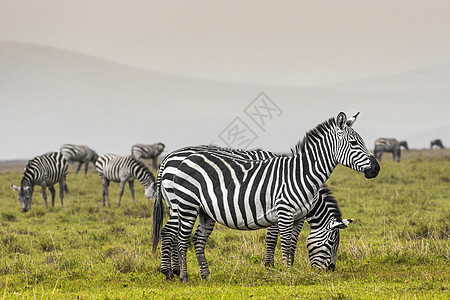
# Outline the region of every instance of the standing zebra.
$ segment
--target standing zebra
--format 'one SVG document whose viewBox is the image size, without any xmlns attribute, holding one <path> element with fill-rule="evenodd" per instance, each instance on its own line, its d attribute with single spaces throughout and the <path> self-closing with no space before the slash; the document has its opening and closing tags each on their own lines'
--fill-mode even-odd
<svg viewBox="0 0 450 300">
<path fill-rule="evenodd" d="M 439 139 L 434 139 L 436 140 L 432 140 L 430 143 L 430 149 L 431 149 L 435 146 L 441 148 L 441 149 L 445 149 L 445 148 L 441 140 Z"/>
<path fill-rule="evenodd" d="M 133 145 L 131 150 L 131 154 L 135 159 L 140 160 L 141 158 L 146 159 L 151 159 L 152 161 L 152 166 L 155 171 L 157 168 L 157 161 L 158 157 L 163 151 L 165 147 L 166 146 L 162 143 L 157 143 L 153 144 L 137 144 Z"/>
<path fill-rule="evenodd" d="M 356 116 L 347 122 L 347 116 L 341 112 L 336 119 L 332 118 L 320 124 L 306 134 L 305 138 L 294 148 L 292 157 L 276 157 L 265 160 L 256 160 L 240 159 L 227 154 L 204 152 L 191 155 L 184 160 L 175 172 L 173 180 L 179 220 L 178 247 L 180 262 L 180 279 L 187 282 L 186 250 L 197 215 L 203 231 L 197 230 L 194 236 L 194 244 L 207 239 L 213 228 L 215 222 L 234 229 L 251 230 L 269 227 L 277 223 L 279 228 L 284 262 L 289 263 L 292 232 L 294 221 L 305 217 L 313 207 L 318 196 L 318 191 L 329 177 L 336 166 L 340 163 L 355 170 L 365 173 L 366 179 L 378 176 L 379 166 L 376 160 L 367 149 L 358 133 L 351 128 Z M 154 230 L 161 227 L 163 220 L 162 199 L 155 201 L 154 214 Z M 200 266 L 208 266 L 205 257 L 201 253 L 197 255 Z"/>
<path fill-rule="evenodd" d="M 307 247 L 311 266 L 323 269 L 334 271 L 337 251 L 339 246 L 340 236 L 339 229 L 345 229 L 354 220 L 350 219 L 342 219 L 342 215 L 336 200 L 332 195 L 328 187 L 324 186 L 319 191 L 319 197 L 313 209 L 307 214 L 306 218 L 310 226 L 311 231 L 307 239 Z M 266 245 L 266 254 L 265 263 L 266 267 L 273 266 L 273 259 L 278 237 L 278 227 L 275 225 L 267 228 Z M 299 234 L 302 228 L 305 218 L 301 218 L 298 226 L 294 227 L 291 239 L 291 262 L 292 264 L 295 252 Z"/>
<path fill-rule="evenodd" d="M 153 191 L 155 182 L 155 178 L 152 172 L 141 162 L 130 156 L 121 156 L 113 154 L 104 154 L 98 158 L 96 164 L 96 169 L 103 182 L 102 196 L 103 206 L 105 206 L 105 195 L 108 203 L 108 207 L 110 207 L 109 193 L 108 188 L 110 181 L 116 182 L 120 182 L 120 189 L 118 205 L 120 207 L 121 200 L 126 182 L 128 182 L 133 202 L 135 202 L 133 182 L 136 179 L 145 187 L 145 195 L 148 199 L 153 195 Z"/>
<path fill-rule="evenodd" d="M 173 274 L 179 274 L 178 252 L 175 243 L 175 237 L 178 230 L 178 224 L 177 205 L 175 202 L 173 191 L 173 172 L 181 163 L 183 159 L 194 153 L 199 153 L 203 151 L 209 151 L 227 153 L 238 157 L 259 160 L 268 159 L 279 155 L 268 151 L 247 151 L 223 148 L 212 146 L 197 146 L 193 147 L 186 147 L 172 152 L 165 157 L 160 166 L 158 174 L 156 193 L 156 199 L 164 194 L 164 198 L 170 210 L 170 218 L 163 229 L 165 238 L 162 242 L 161 272 L 169 279 L 173 277 Z M 313 262 L 315 267 L 334 270 L 335 258 L 339 240 L 334 235 L 328 234 L 331 230 L 322 226 L 317 231 L 327 231 L 321 235 L 322 239 L 316 239 L 311 243 L 310 249 L 321 249 L 310 254 L 310 261 Z M 278 227 L 275 225 L 268 228 L 267 243 L 266 267 L 273 265 L 273 255 L 278 236 Z M 326 223 L 330 220 L 329 216 L 333 210 L 329 205 L 321 205 L 320 209 L 314 208 L 317 218 L 310 218 L 316 220 L 314 224 L 321 222 Z M 302 228 L 304 219 L 294 222 L 294 232 L 292 238 L 292 255 L 294 254 L 299 234 Z M 320 196 L 318 202 L 324 202 L 327 198 L 334 199 L 327 187 L 319 189 Z M 197 253 L 203 253 L 206 240 L 196 244 Z M 340 221 L 340 213 L 337 207 L 338 214 L 336 213 L 335 219 Z M 155 243 L 153 246 L 153 252 L 157 251 Z M 198 230 L 203 231 L 201 222 Z M 205 270 L 204 274 L 209 274 L 209 270 Z M 320 247 L 320 245 L 328 245 L 325 247 Z M 337 221 L 332 226 L 337 226 Z"/>
<path fill-rule="evenodd" d="M 82 164 L 85 164 L 85 174 L 87 174 L 89 162 L 90 162 L 94 165 L 98 158 L 98 154 L 93 150 L 87 146 L 83 145 L 63 144 L 60 149 L 60 153 L 65 157 L 69 164 L 73 164 L 75 162 L 79 162 L 76 172 L 76 175 L 80 171 Z"/>
<path fill-rule="evenodd" d="M 18 192 L 18 198 L 23 212 L 26 212 L 30 210 L 34 186 L 39 184 L 42 188 L 42 193 L 47 209 L 48 207 L 46 190 L 47 186 L 51 194 L 52 207 L 54 206 L 55 194 L 54 184 L 59 182 L 61 205 L 63 208 L 63 203 L 64 191 L 69 191 L 65 182 L 67 174 L 68 166 L 66 159 L 61 154 L 56 152 L 52 152 L 34 158 L 27 163 L 25 167 L 20 187 L 10 184 L 12 189 Z"/>
<path fill-rule="evenodd" d="M 406 141 L 400 141 L 400 142 L 393 138 L 378 138 L 374 143 L 374 154 L 377 159 L 377 160 L 381 161 L 381 159 L 383 152 L 392 152 L 394 161 L 400 162 L 401 156 L 401 147 L 403 147 L 407 150 L 409 150 L 408 146 Z"/>
</svg>

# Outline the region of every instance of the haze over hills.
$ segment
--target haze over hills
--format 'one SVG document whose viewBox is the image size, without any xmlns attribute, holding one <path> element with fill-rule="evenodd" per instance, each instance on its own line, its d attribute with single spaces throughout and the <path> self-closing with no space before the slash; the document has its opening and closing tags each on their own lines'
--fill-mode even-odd
<svg viewBox="0 0 450 300">
<path fill-rule="evenodd" d="M 412 148 L 428 148 L 430 139 L 441 138 L 445 144 L 450 144 L 450 124 L 448 99 L 450 95 L 450 63 L 402 73 L 325 86 L 311 87 L 257 85 L 214 81 L 160 73 L 121 65 L 113 62 L 68 51 L 39 45 L 15 43 L 0 43 L 0 99 L 2 106 L 1 130 L 4 142 L 0 154 L 0 159 L 30 158 L 48 151 L 57 151 L 62 143 L 88 144 L 100 153 L 110 152 L 129 155 L 131 145 L 135 143 L 165 142 L 168 151 L 187 145 L 213 143 L 226 146 L 224 131 L 238 118 L 257 136 L 247 148 L 259 148 L 286 153 L 306 132 L 317 124 L 344 111 L 349 115 L 361 111 L 359 119 L 355 126 L 371 149 L 376 137 L 384 136 L 407 139 Z M 272 116 L 268 111 L 262 127 L 247 114 L 262 93 L 279 108 Z"/>
</svg>

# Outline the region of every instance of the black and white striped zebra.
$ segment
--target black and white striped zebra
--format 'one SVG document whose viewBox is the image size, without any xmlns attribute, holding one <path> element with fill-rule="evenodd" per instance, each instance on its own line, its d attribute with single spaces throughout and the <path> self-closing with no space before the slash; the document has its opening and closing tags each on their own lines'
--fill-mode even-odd
<svg viewBox="0 0 450 300">
<path fill-rule="evenodd" d="M 332 195 L 328 187 L 324 186 L 319 191 L 319 197 L 313 209 L 307 214 L 306 219 L 310 226 L 311 230 L 306 242 L 311 266 L 321 269 L 334 270 L 336 263 L 336 256 L 339 245 L 340 237 L 339 230 L 344 229 L 354 220 L 350 219 L 342 219 L 342 215 L 336 200 Z M 266 251 L 265 266 L 273 266 L 273 259 L 278 237 L 278 229 L 275 225 L 267 228 L 266 243 Z M 298 221 L 296 226 L 294 226 L 291 241 L 291 264 L 295 253 L 299 234 L 303 226 L 304 218 Z"/>
<path fill-rule="evenodd" d="M 120 182 L 120 188 L 118 206 L 120 207 L 121 200 L 124 190 L 124 186 L 128 181 L 133 203 L 135 202 L 134 192 L 134 188 L 133 184 L 136 179 L 145 187 L 145 196 L 148 198 L 152 197 L 154 190 L 155 178 L 152 172 L 141 162 L 130 156 L 121 156 L 113 154 L 104 154 L 99 157 L 96 163 L 96 169 L 103 182 L 102 197 L 102 203 L 105 207 L 105 195 L 108 203 L 108 207 L 110 207 L 109 193 L 108 189 L 110 182 Z"/>
<path fill-rule="evenodd" d="M 95 165 L 95 163 L 99 157 L 97 153 L 92 149 L 87 146 L 83 145 L 63 144 L 60 149 L 60 153 L 65 157 L 69 164 L 73 164 L 75 162 L 79 162 L 76 172 L 76 175 L 80 170 L 82 165 L 85 164 L 85 174 L 87 174 L 88 166 L 90 162 Z"/>
<path fill-rule="evenodd" d="M 295 148 L 292 157 L 277 157 L 264 160 L 248 160 L 225 154 L 206 152 L 193 154 L 183 160 L 175 172 L 173 180 L 179 220 L 178 247 L 180 262 L 180 279 L 187 282 L 186 250 L 197 215 L 204 231 L 196 231 L 193 238 L 194 244 L 207 239 L 215 222 L 234 229 L 249 230 L 265 228 L 278 223 L 284 262 L 289 263 L 293 221 L 305 217 L 313 207 L 318 197 L 318 191 L 328 178 L 338 163 L 364 173 L 368 179 L 378 176 L 379 166 L 376 160 L 367 149 L 358 133 L 351 128 L 356 116 L 348 121 L 345 113 L 340 113 L 336 119 L 332 118 L 311 130 Z M 161 200 L 155 201 L 154 214 L 154 228 L 160 228 L 164 216 Z M 204 253 L 197 253 L 199 263 L 203 278 L 207 265 Z"/>
<path fill-rule="evenodd" d="M 394 161 L 400 162 L 401 158 L 401 147 L 403 147 L 408 150 L 409 150 L 408 146 L 406 141 L 400 141 L 400 142 L 394 138 L 378 138 L 374 143 L 374 154 L 378 161 L 381 161 L 382 156 L 383 152 L 387 152 L 392 153 Z"/>
<path fill-rule="evenodd" d="M 48 207 L 46 190 L 47 186 L 51 194 L 52 207 L 54 206 L 55 194 L 54 184 L 59 183 L 61 206 L 62 208 L 63 206 L 64 191 L 69 191 L 65 182 L 67 176 L 68 164 L 65 158 L 60 153 L 52 152 L 33 158 L 26 164 L 20 186 L 10 185 L 14 190 L 18 192 L 18 198 L 23 212 L 26 212 L 30 210 L 34 187 L 36 185 L 42 186 L 42 193 L 47 209 Z"/>
<path fill-rule="evenodd" d="M 131 150 L 131 154 L 134 158 L 138 160 L 143 159 L 151 159 L 152 161 L 152 166 L 155 171 L 157 168 L 157 160 L 159 156 L 163 151 L 165 147 L 166 146 L 162 143 L 156 143 L 154 144 L 137 144 L 133 145 Z"/>
<path fill-rule="evenodd" d="M 156 194 L 156 198 L 161 197 L 164 193 L 164 198 L 170 210 L 170 217 L 164 228 L 164 233 L 165 240 L 162 241 L 162 250 L 161 269 L 168 279 L 175 274 L 179 274 L 178 252 L 174 242 L 178 227 L 177 205 L 174 200 L 173 189 L 173 172 L 185 158 L 192 154 L 204 151 L 217 151 L 230 154 L 242 158 L 246 158 L 260 160 L 280 156 L 272 152 L 266 151 L 245 151 L 237 149 L 222 148 L 214 146 L 195 146 L 193 147 L 186 147 L 172 152 L 167 155 L 162 162 L 159 169 L 158 174 Z M 329 229 L 324 226 L 319 227 L 317 224 L 322 220 L 324 224 L 330 220 L 330 213 L 334 219 L 340 221 L 340 213 L 336 202 L 332 196 L 328 188 L 324 187 L 319 190 L 320 197 L 318 202 L 322 203 L 327 199 L 326 205 L 320 204 L 320 208 L 326 211 L 319 210 L 319 204 L 316 204 L 314 211 L 320 217 L 313 218 L 311 213 L 308 215 L 313 222 L 312 227 L 317 228 L 315 232 L 327 230 L 321 236 L 323 240 L 316 238 L 309 248 L 317 250 L 310 253 L 310 259 L 314 266 L 325 269 L 334 269 L 336 252 L 338 247 L 339 239 L 336 239 Z M 273 264 L 273 255 L 278 236 L 278 228 L 275 224 L 267 229 L 267 243 L 266 264 L 267 268 Z M 302 228 L 304 219 L 294 222 L 293 244 L 292 255 L 294 254 L 299 234 Z M 206 241 L 195 246 L 197 247 L 204 248 Z M 198 252 L 203 253 L 205 249 L 199 249 Z M 333 226 L 338 226 L 338 222 L 334 222 Z M 157 250 L 155 244 L 154 247 L 153 251 Z M 333 209 L 335 204 L 337 209 Z"/>
<path fill-rule="evenodd" d="M 437 139 L 430 141 L 430 149 L 433 149 L 433 147 L 437 147 L 442 149 L 446 149 L 445 148 L 443 144 L 442 141 L 443 140 Z"/>
</svg>

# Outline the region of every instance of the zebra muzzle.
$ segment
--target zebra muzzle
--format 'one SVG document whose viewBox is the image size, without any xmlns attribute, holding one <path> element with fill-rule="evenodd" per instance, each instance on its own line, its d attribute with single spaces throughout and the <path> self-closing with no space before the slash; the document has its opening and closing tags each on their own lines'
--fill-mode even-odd
<svg viewBox="0 0 450 300">
<path fill-rule="evenodd" d="M 367 169 L 364 171 L 365 177 L 369 179 L 377 177 L 378 174 L 380 170 L 380 166 L 378 162 L 374 156 L 370 156 L 371 167 Z"/>
</svg>

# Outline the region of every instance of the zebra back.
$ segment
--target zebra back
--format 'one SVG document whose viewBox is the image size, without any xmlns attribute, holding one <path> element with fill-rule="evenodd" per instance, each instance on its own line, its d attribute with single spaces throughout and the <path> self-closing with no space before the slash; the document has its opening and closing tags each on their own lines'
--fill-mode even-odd
<svg viewBox="0 0 450 300">
<path fill-rule="evenodd" d="M 98 154 L 92 149 L 87 146 L 83 145 L 63 144 L 60 149 L 60 153 L 69 161 L 87 162 L 88 161 L 95 163 L 98 158 Z"/>
</svg>

